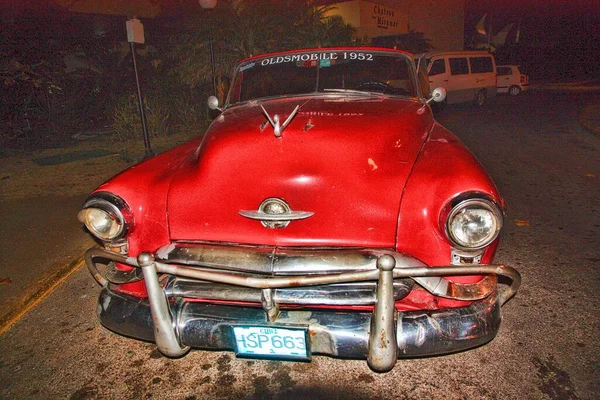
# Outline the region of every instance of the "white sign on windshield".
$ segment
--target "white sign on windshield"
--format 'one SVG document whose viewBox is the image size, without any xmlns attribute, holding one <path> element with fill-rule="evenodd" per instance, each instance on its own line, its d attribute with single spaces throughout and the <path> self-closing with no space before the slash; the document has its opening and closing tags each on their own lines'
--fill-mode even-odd
<svg viewBox="0 0 600 400">
<path fill-rule="evenodd" d="M 348 60 L 369 61 L 373 61 L 375 56 L 371 53 L 348 51 L 342 52 L 321 52 L 315 53 L 293 54 L 272 57 L 263 59 L 260 63 L 261 66 L 264 66 L 283 63 L 316 61 L 323 60 Z"/>
</svg>

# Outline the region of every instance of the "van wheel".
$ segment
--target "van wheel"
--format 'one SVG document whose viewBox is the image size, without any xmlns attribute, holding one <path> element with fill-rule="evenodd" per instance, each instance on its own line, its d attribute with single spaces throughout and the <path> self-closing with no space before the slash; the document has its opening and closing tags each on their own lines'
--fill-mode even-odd
<svg viewBox="0 0 600 400">
<path fill-rule="evenodd" d="M 514 96 L 518 96 L 521 92 L 521 88 L 518 86 L 511 86 L 508 91 L 510 95 Z"/>
<path fill-rule="evenodd" d="M 486 102 L 486 94 L 485 90 L 480 90 L 476 95 L 474 101 L 475 105 L 478 107 L 482 107 Z"/>
</svg>

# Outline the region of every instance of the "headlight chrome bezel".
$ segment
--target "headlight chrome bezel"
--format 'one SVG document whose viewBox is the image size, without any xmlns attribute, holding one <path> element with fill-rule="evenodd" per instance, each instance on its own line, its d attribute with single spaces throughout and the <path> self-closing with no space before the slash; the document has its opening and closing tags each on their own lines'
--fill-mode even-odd
<svg viewBox="0 0 600 400">
<path fill-rule="evenodd" d="M 477 195 L 473 195 L 454 202 L 448 207 L 449 211 L 445 219 L 444 228 L 446 236 L 454 248 L 465 251 L 475 251 L 484 249 L 494 242 L 498 237 L 503 226 L 503 211 L 497 203 L 489 199 Z M 484 210 L 490 213 L 493 219 L 494 225 L 485 239 L 471 245 L 453 235 L 453 230 L 451 226 L 457 216 L 461 213 L 469 209 L 475 209 Z"/>
<path fill-rule="evenodd" d="M 130 209 L 127 203 L 119 197 L 111 193 L 103 192 L 98 192 L 89 197 L 84 204 L 82 209 L 78 214 L 79 221 L 83 223 L 92 235 L 104 242 L 113 243 L 123 239 L 130 231 L 133 221 L 133 217 Z M 99 231 L 94 227 L 89 218 L 91 210 L 98 210 L 106 214 L 116 226 L 116 230 L 109 235 Z"/>
</svg>

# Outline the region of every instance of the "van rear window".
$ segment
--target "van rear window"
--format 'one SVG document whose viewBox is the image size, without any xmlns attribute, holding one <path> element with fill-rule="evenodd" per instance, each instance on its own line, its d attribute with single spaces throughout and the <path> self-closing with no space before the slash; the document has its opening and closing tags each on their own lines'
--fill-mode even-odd
<svg viewBox="0 0 600 400">
<path fill-rule="evenodd" d="M 469 73 L 469 69 L 466 57 L 463 57 L 459 58 L 449 58 L 450 68 L 452 76 L 453 75 L 458 75 L 467 74 Z"/>
<path fill-rule="evenodd" d="M 491 57 L 471 57 L 469 58 L 471 69 L 471 73 L 486 73 L 493 72 L 493 65 Z"/>
</svg>

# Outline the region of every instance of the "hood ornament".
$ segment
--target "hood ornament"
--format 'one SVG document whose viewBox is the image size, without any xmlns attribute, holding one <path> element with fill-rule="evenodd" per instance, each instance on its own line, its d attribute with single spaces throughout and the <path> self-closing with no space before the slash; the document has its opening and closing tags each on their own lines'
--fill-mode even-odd
<svg viewBox="0 0 600 400">
<path fill-rule="evenodd" d="M 274 129 L 274 134 L 276 138 L 281 138 L 281 136 L 283 131 L 297 114 L 299 109 L 300 109 L 300 105 L 297 105 L 292 112 L 284 122 L 280 125 L 280 119 L 279 115 L 275 114 L 272 118 L 261 103 L 260 106 L 269 123 Z M 261 125 L 261 130 L 263 130 L 267 123 Z"/>
<path fill-rule="evenodd" d="M 299 211 L 292 211 L 288 204 L 284 200 L 277 198 L 268 198 L 261 203 L 257 211 L 251 210 L 241 210 L 237 212 L 244 217 L 255 220 L 259 220 L 263 226 L 273 229 L 284 228 L 292 221 L 304 219 L 311 217 L 315 212 Z"/>
</svg>

